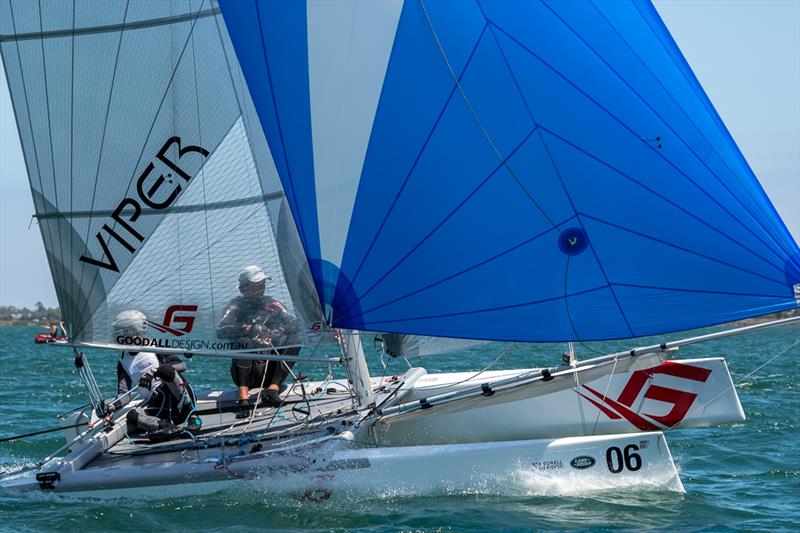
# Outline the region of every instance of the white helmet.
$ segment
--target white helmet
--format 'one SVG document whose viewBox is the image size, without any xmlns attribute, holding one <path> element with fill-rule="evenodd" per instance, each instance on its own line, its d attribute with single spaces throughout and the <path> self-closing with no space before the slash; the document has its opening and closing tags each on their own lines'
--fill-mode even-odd
<svg viewBox="0 0 800 533">
<path fill-rule="evenodd" d="M 270 279 L 261 268 L 255 265 L 251 265 L 244 268 L 239 275 L 239 284 L 241 285 L 259 283 Z"/>
<path fill-rule="evenodd" d="M 143 313 L 137 310 L 127 310 L 118 314 L 114 320 L 113 327 L 115 333 L 130 331 L 136 332 L 139 336 L 143 334 L 147 327 L 147 318 Z"/>
</svg>

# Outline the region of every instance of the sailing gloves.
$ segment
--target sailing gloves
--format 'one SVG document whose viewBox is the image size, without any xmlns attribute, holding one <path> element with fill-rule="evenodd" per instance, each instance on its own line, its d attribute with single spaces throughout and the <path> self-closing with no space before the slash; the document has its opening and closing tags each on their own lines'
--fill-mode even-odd
<svg viewBox="0 0 800 533">
<path fill-rule="evenodd" d="M 171 382 L 175 380 L 176 372 L 172 365 L 167 364 L 163 364 L 155 369 L 151 369 L 144 373 L 138 382 L 138 386 L 148 389 L 152 389 L 152 385 L 155 378 L 160 379 L 165 382 Z"/>
</svg>

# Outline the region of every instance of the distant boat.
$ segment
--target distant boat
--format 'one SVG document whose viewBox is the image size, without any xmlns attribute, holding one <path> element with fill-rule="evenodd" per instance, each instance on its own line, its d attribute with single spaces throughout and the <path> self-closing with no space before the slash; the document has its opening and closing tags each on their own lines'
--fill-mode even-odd
<svg viewBox="0 0 800 533">
<path fill-rule="evenodd" d="M 0 43 L 38 220 L 74 360 L 93 407 L 65 418 L 67 444 L 35 465 L 0 479 L 0 487 L 102 497 L 161 497 L 217 491 L 253 479 L 266 480 L 268 489 L 315 500 L 350 491 L 384 494 L 395 489 L 435 493 L 472 487 L 524 471 L 543 484 L 567 477 L 586 489 L 635 487 L 684 490 L 662 431 L 742 421 L 744 414 L 723 358 L 666 361 L 682 346 L 797 320 L 793 318 L 578 360 L 573 343 L 664 334 L 795 308 L 800 304 L 800 252 L 658 15 L 647 2 L 253 2 L 61 2 L 46 6 L 5 0 L 0 3 Z M 248 420 L 235 419 L 235 390 L 201 393 L 193 411 L 202 419 L 202 432 L 159 443 L 126 432 L 125 408 L 104 424 L 104 403 L 84 349 L 130 349 L 134 339 L 112 336 L 112 318 L 128 308 L 148 316 L 151 350 L 188 356 L 288 360 L 345 368 L 347 378 L 289 384 L 281 408 L 258 406 Z M 304 323 L 301 357 L 265 355 L 218 337 L 216 328 L 241 268 L 256 263 L 269 272 L 268 291 Z M 554 347 L 553 367 L 497 371 L 487 367 L 468 373 L 428 374 L 409 360 L 486 343 L 501 357 L 519 342 L 568 342 L 566 354 Z M 370 334 L 377 357 L 407 358 L 408 368 L 392 376 L 370 377 L 362 340 Z"/>
</svg>

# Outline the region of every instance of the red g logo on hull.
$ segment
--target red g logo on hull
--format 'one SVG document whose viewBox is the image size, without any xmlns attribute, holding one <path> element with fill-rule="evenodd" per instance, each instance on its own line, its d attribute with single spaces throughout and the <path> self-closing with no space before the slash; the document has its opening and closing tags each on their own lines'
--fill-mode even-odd
<svg viewBox="0 0 800 533">
<path fill-rule="evenodd" d="M 628 382 L 616 400 L 606 397 L 601 393 L 586 385 L 581 386 L 598 399 L 596 400 L 580 392 L 578 394 L 594 405 L 612 419 L 625 419 L 641 430 L 662 430 L 676 425 L 682 421 L 695 401 L 698 394 L 652 384 L 645 391 L 642 398 L 655 400 L 673 405 L 671 409 L 666 415 L 639 414 L 630 409 L 648 382 L 658 373 L 698 382 L 706 382 L 711 373 L 711 369 L 673 362 L 666 362 L 658 366 L 633 372 Z"/>
</svg>

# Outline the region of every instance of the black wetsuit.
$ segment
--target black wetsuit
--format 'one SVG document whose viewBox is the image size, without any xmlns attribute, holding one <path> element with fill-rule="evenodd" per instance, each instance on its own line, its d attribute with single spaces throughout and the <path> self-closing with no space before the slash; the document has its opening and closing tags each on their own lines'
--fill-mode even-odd
<svg viewBox="0 0 800 533">
<path fill-rule="evenodd" d="M 298 320 L 286 311 L 282 303 L 267 295 L 255 298 L 236 297 L 229 303 L 217 328 L 217 337 L 236 340 L 248 348 L 269 348 L 260 353 L 284 355 L 298 355 L 301 347 L 269 349 L 273 346 L 284 346 L 288 344 L 300 344 L 300 328 Z M 280 385 L 286 377 L 293 363 L 274 361 L 234 359 L 231 365 L 231 376 L 237 387 L 255 388 L 272 384 Z"/>
<path fill-rule="evenodd" d="M 156 354 L 159 365 L 155 370 L 155 379 L 160 380 L 145 403 L 137 407 L 127 414 L 128 431 L 140 430 L 148 433 L 152 440 L 165 440 L 174 436 L 180 432 L 193 410 L 196 403 L 196 398 L 188 382 L 182 378 L 182 372 L 186 370 L 186 364 L 176 356 L 171 354 Z M 123 395 L 134 387 L 133 379 L 127 372 L 122 364 L 123 352 L 117 365 L 118 395 Z M 130 403 L 131 395 L 124 395 L 114 404 L 116 410 Z"/>
</svg>

